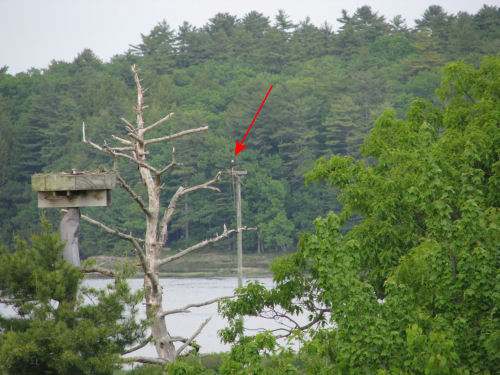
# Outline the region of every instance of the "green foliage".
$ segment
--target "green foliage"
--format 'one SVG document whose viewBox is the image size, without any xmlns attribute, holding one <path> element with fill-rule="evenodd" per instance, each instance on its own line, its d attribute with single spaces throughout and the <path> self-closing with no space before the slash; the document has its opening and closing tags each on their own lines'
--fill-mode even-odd
<svg viewBox="0 0 500 375">
<path fill-rule="evenodd" d="M 340 206 L 334 194 L 325 190 L 318 184 L 305 188 L 302 175 L 314 166 L 314 159 L 333 154 L 360 158 L 358 148 L 378 117 L 388 107 L 394 107 L 399 118 L 405 114 L 415 96 L 434 102 L 438 99 L 434 93 L 444 63 L 459 59 L 478 65 L 483 55 L 499 52 L 498 7 L 486 5 L 475 14 L 459 13 L 453 16 L 437 5 L 429 7 L 413 29 L 407 27 L 400 15 L 389 21 L 366 5 L 349 14 L 340 14 L 341 28 L 334 32 L 328 25 L 316 26 L 307 18 L 294 25 L 283 10 L 272 21 L 255 10 L 240 18 L 230 14 L 217 14 L 200 28 L 185 23 L 173 30 L 166 21 L 159 22 L 150 32 L 142 35 L 140 43 L 106 64 L 86 48 L 71 62 L 54 62 L 45 70 L 9 75 L 5 69 L 0 70 L 0 157 L 3 162 L 0 168 L 0 239 L 12 246 L 12 232 L 28 237 L 29 231 L 39 231 L 34 196 L 29 187 L 29 176 L 34 173 L 97 169 L 110 163 L 105 156 L 88 149 L 81 141 L 81 124 L 85 120 L 90 138 L 100 143 L 111 134 L 126 136 L 120 118 L 133 118 L 133 84 L 129 66 L 136 63 L 150 95 L 145 97 L 150 108 L 145 121 L 152 121 L 171 112 L 177 113 L 169 122 L 153 131 L 152 135 L 163 135 L 195 126 L 209 125 L 211 130 L 202 136 L 152 149 L 153 165 L 162 166 L 170 159 L 172 145 L 176 147 L 178 160 L 186 166 L 185 173 L 174 172 L 164 188 L 172 192 L 181 184 L 189 185 L 213 176 L 216 170 L 225 170 L 234 155 L 234 141 L 242 137 L 258 108 L 261 99 L 272 83 L 274 88 L 246 140 L 249 147 L 237 157 L 236 168 L 249 170 L 243 189 L 244 224 L 260 227 L 258 234 L 245 234 L 245 250 L 288 251 L 297 245 L 296 232 L 312 231 L 314 218 Z M 203 239 L 205 235 L 215 233 L 234 216 L 230 181 L 225 177 L 220 198 L 208 201 L 203 193 L 189 198 L 186 210 L 177 216 L 169 236 L 169 246 L 175 249 Z M 90 213 L 98 219 L 108 219 L 107 224 L 138 235 L 144 231 L 143 222 L 125 192 L 117 188 L 113 193 L 113 207 Z M 100 254 L 125 255 L 131 249 L 82 223 L 82 257 Z M 125 163 L 119 167 L 129 184 L 144 195 L 132 165 Z M 59 220 L 53 211 L 46 216 L 54 223 Z"/>
<path fill-rule="evenodd" d="M 494 373 L 498 371 L 498 345 L 500 293 L 500 262 L 498 245 L 500 216 L 498 194 L 500 135 L 498 125 L 500 121 L 500 58 L 489 57 L 484 59 L 479 69 L 460 63 L 449 64 L 444 70 L 441 87 L 437 92 L 444 105 L 440 108 L 420 99 L 413 102 L 405 120 L 397 119 L 393 111 L 387 111 L 377 120 L 362 149 L 366 160 L 338 156 L 318 160 L 313 170 L 307 174 L 307 181 L 325 181 L 342 192 L 338 197 L 344 207 L 339 217 L 331 212 L 326 218 L 315 220 L 315 234 L 302 234 L 297 252 L 274 262 L 272 268 L 276 284 L 274 289 L 268 290 L 253 282 L 238 292 L 243 296 L 221 305 L 220 310 L 230 320 L 231 326 L 222 332 L 223 338 L 233 342 L 242 331 L 237 322 L 240 314 L 259 315 L 263 310 L 280 308 L 290 315 L 307 308 L 311 324 L 324 309 L 319 329 L 308 331 L 299 354 L 309 364 L 306 371 L 313 374 L 368 373 L 391 374 L 449 374 Z M 343 237 L 340 231 L 341 225 L 354 213 L 364 219 Z"/>
<path fill-rule="evenodd" d="M 283 349 L 278 346 L 275 337 L 268 333 L 262 333 L 251 337 L 241 337 L 237 345 L 233 346 L 230 353 L 225 357 L 222 365 L 219 369 L 218 373 L 228 375 L 269 375 L 273 374 L 286 375 L 291 375 L 299 373 L 296 366 L 294 353 Z"/>
<path fill-rule="evenodd" d="M 205 367 L 199 364 L 190 364 L 183 361 L 177 361 L 169 364 L 164 367 L 168 374 L 177 375 L 211 375 L 216 374 L 214 371 L 206 369 Z"/>
<path fill-rule="evenodd" d="M 82 285 L 83 275 L 78 269 L 64 261 L 62 257 L 62 246 L 56 234 L 52 232 L 45 218 L 43 224 L 45 229 L 41 234 L 33 236 L 31 247 L 19 240 L 13 253 L 2 247 L 0 253 L 0 301 L 10 307 L 14 314 L 0 315 L 0 369 L 17 374 L 38 374 L 42 373 L 59 374 L 112 374 L 114 369 L 119 367 L 120 360 L 119 355 L 127 347 L 143 337 L 143 326 L 135 321 L 138 303 L 142 300 L 140 294 L 132 295 L 125 278 L 118 278 L 104 290 L 95 290 Z M 85 302 L 84 296 L 91 300 Z"/>
<path fill-rule="evenodd" d="M 99 143 L 111 133 L 125 137 L 120 117 L 133 118 L 131 64 L 137 64 L 151 95 L 145 98 L 150 108 L 146 122 L 175 111 L 172 120 L 151 132 L 156 136 L 173 133 L 192 127 L 210 125 L 210 131 L 199 137 L 152 149 L 152 165 L 160 167 L 170 160 L 172 145 L 186 169 L 173 172 L 163 188 L 168 192 L 212 178 L 217 170 L 225 170 L 233 157 L 234 140 L 242 137 L 271 83 L 275 86 L 246 141 L 249 147 L 237 157 L 236 168 L 249 170 L 242 187 L 244 225 L 257 226 L 259 232 L 245 235 L 245 250 L 288 251 L 297 246 L 297 252 L 272 264 L 278 286 L 270 292 L 253 283 L 246 286 L 247 296 L 220 307 L 231 323 L 222 337 L 233 343 L 241 333 L 239 314 L 257 315 L 264 308 L 282 308 L 289 313 L 307 312 L 318 329 L 303 338 L 302 362 L 298 365 L 281 353 L 256 361 L 253 372 L 267 371 L 276 358 L 306 373 L 426 373 L 495 372 L 500 340 L 498 324 L 498 261 L 494 239 L 498 238 L 498 209 L 500 197 L 498 58 L 489 57 L 479 66 L 484 54 L 497 54 L 500 49 L 499 7 L 485 5 L 475 14 L 448 14 L 441 6 L 430 6 L 411 30 L 398 15 L 390 22 L 367 6 L 340 15 L 341 28 L 335 32 L 327 25 L 316 27 L 307 18 L 294 25 L 283 10 L 272 21 L 256 11 L 241 17 L 219 13 L 200 28 L 185 23 L 175 31 L 163 20 L 134 47 L 104 64 L 89 50 L 82 51 L 72 62 L 54 62 L 44 71 L 33 70 L 13 76 L 0 68 L 0 238 L 11 249 L 20 249 L 12 255 L 3 250 L 1 270 L 11 267 L 16 271 L 0 280 L 10 298 L 31 299 L 14 306 L 22 318 L 1 320 L 13 328 L 0 339 L 1 350 L 13 349 L 20 363 L 26 363 L 36 348 L 43 357 L 34 360 L 52 367 L 49 356 L 76 368 L 56 368 L 60 372 L 110 371 L 122 346 L 133 336 L 109 339 L 112 322 L 76 300 L 67 302 L 80 288 L 81 274 L 60 261 L 48 237 L 32 248 L 13 242 L 12 232 L 25 236 L 38 230 L 36 199 L 28 184 L 32 173 L 93 169 L 106 165 L 108 159 L 81 144 L 81 123 L 85 120 L 90 137 Z M 176 250 L 220 231 L 223 224 L 235 226 L 231 182 L 225 175 L 219 186 L 223 193 L 214 199 L 201 192 L 184 200 L 169 234 L 169 246 Z M 123 190 L 114 190 L 112 208 L 87 210 L 94 216 L 123 231 L 139 235 L 145 230 L 141 215 Z M 100 254 L 128 255 L 130 248 L 82 222 L 82 257 Z M 252 365 L 244 359 L 266 351 L 267 338 L 261 336 L 259 344 L 245 339 L 224 364 L 229 369 Z M 103 300 L 97 306 L 110 310 L 109 319 L 120 319 L 121 310 L 110 307 L 119 300 L 130 302 L 121 280 L 111 291 L 87 291 Z M 122 163 L 122 175 L 141 196 L 146 194 L 132 164 Z M 81 338 L 88 349 L 77 359 L 64 352 L 66 345 L 72 352 Z M 102 348 L 111 367 L 99 366 L 92 358 Z M 445 63 L 459 59 L 474 65 L 452 64 L 444 70 L 441 88 L 435 92 Z M 198 371 L 197 365 L 186 361 L 170 371 Z M 53 210 L 46 215 L 53 223 L 60 220 Z M 59 332 L 51 341 L 42 335 L 48 331 Z M 70 339 L 77 328 L 89 333 Z M 315 232 L 303 235 L 297 243 L 295 232 Z M 334 191 L 324 189 L 325 182 L 335 187 Z"/>
</svg>

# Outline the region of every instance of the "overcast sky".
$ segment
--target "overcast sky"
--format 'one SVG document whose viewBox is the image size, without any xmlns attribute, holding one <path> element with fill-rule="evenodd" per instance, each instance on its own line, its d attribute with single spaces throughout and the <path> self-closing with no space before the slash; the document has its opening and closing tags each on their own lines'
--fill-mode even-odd
<svg viewBox="0 0 500 375">
<path fill-rule="evenodd" d="M 0 66 L 9 65 L 9 73 L 14 74 L 32 68 L 46 68 L 52 60 L 72 61 L 79 52 L 86 48 L 90 49 L 105 62 L 114 55 L 125 52 L 131 44 L 139 44 L 141 33 L 148 34 L 155 25 L 165 19 L 171 27 L 176 28 L 185 20 L 196 26 L 202 26 L 217 13 L 226 12 L 241 17 L 252 10 L 259 11 L 273 20 L 279 9 L 283 9 L 295 23 L 309 16 L 314 24 L 321 25 L 326 21 L 336 29 L 339 25 L 336 20 L 341 14 L 341 9 L 346 9 L 351 15 L 359 6 L 368 5 L 380 15 L 384 15 L 388 20 L 400 13 L 406 20 L 409 27 L 414 25 L 414 20 L 420 17 L 429 5 L 439 4 L 449 13 L 455 14 L 460 11 L 475 13 L 481 8 L 483 4 L 500 6 L 500 0 L 307 0 L 134 0 L 0 0 Z"/>
</svg>

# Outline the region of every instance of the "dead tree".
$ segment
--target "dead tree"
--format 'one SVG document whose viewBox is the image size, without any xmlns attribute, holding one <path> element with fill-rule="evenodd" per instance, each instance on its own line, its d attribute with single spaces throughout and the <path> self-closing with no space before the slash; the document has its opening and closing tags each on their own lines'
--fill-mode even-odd
<svg viewBox="0 0 500 375">
<path fill-rule="evenodd" d="M 170 256 L 161 258 L 168 238 L 169 227 L 180 199 L 187 194 L 204 189 L 220 192 L 214 184 L 220 181 L 221 170 L 210 180 L 202 184 L 190 187 L 180 186 L 172 196 L 167 207 L 162 208 L 160 204 L 160 195 L 162 191 L 162 177 L 178 164 L 175 158 L 175 151 L 173 147 L 170 164 L 157 168 L 149 163 L 147 147 L 152 144 L 166 141 L 207 130 L 208 126 L 190 129 L 157 138 L 145 138 L 148 132 L 164 123 L 172 117 L 172 113 L 146 127 L 143 118 L 143 112 L 148 106 L 144 104 L 144 95 L 146 91 L 142 86 L 135 64 L 132 69 L 137 91 L 137 104 L 134 109 L 136 116 L 135 125 L 123 118 L 129 140 L 113 135 L 113 139 L 122 145 L 115 147 L 105 142 L 102 146 L 90 141 L 86 135 L 85 124 L 83 124 L 83 142 L 112 157 L 117 180 L 137 204 L 145 215 L 146 223 L 146 231 L 143 239 L 116 230 L 98 221 L 82 215 L 83 219 L 111 234 L 122 238 L 132 243 L 138 258 L 138 262 L 144 273 L 144 284 L 146 308 L 148 316 L 151 320 L 151 336 L 143 343 L 127 351 L 129 353 L 139 349 L 152 341 L 156 348 L 158 358 L 133 357 L 126 360 L 130 361 L 159 364 L 173 361 L 186 347 L 190 345 L 208 322 L 207 320 L 188 338 L 173 337 L 169 332 L 165 320 L 166 315 L 185 312 L 192 307 L 197 307 L 217 302 L 219 299 L 194 304 L 172 311 L 164 311 L 162 305 L 163 297 L 162 288 L 159 282 L 159 273 L 160 267 L 207 245 L 227 237 L 232 233 L 248 229 L 246 227 L 228 230 L 225 225 L 221 234 L 203 241 Z M 142 180 L 147 190 L 148 198 L 145 202 L 118 173 L 118 159 L 125 159 L 137 165 Z M 91 272 L 102 272 L 109 276 L 108 271 L 94 267 L 87 270 Z M 174 341 L 183 342 L 176 351 Z"/>
</svg>

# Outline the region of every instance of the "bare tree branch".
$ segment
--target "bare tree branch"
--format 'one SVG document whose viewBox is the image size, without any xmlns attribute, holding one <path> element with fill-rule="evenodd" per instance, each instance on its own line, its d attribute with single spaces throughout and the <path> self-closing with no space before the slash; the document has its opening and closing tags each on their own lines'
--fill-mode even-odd
<svg viewBox="0 0 500 375">
<path fill-rule="evenodd" d="M 160 176 L 175 166 L 179 164 L 174 161 L 173 161 L 164 168 L 156 173 L 157 176 Z"/>
<path fill-rule="evenodd" d="M 211 185 L 219 181 L 222 173 L 220 170 L 213 179 L 202 184 L 187 188 L 180 186 L 172 197 L 170 201 L 169 205 L 165 211 L 160 224 L 160 241 L 163 245 L 167 238 L 168 225 L 172 218 L 175 212 L 176 207 L 179 200 L 182 196 L 194 191 L 204 189 L 209 189 L 214 190 L 220 192 L 220 189 L 212 186 Z"/>
<path fill-rule="evenodd" d="M 86 127 L 84 122 L 83 121 L 82 128 L 82 141 L 85 143 L 90 145 L 98 150 L 102 152 L 107 152 L 102 147 L 94 143 L 88 139 L 87 140 L 86 133 Z"/>
<path fill-rule="evenodd" d="M 273 307 L 268 311 L 274 315 L 270 316 L 265 316 L 261 314 L 258 315 L 259 318 L 274 320 L 282 326 L 275 329 L 269 330 L 269 332 L 273 332 L 283 331 L 287 333 L 276 335 L 275 337 L 279 339 L 288 337 L 293 334 L 294 331 L 305 331 L 308 329 L 321 322 L 326 312 L 327 314 L 331 309 L 323 308 L 318 309 L 317 313 L 313 319 L 308 323 L 302 326 L 290 317 L 284 314 L 277 312 Z M 261 328 L 257 328 L 253 329 L 249 328 L 245 328 L 246 331 L 267 331 L 267 329 Z M 281 321 L 279 321 L 280 318 L 284 318 L 293 323 L 293 326 L 288 325 Z"/>
<path fill-rule="evenodd" d="M 132 238 L 131 241 L 133 244 L 135 249 L 138 256 L 141 267 L 146 275 L 148 275 L 152 283 L 153 289 L 156 294 L 160 289 L 160 285 L 158 275 L 155 274 L 151 268 L 146 255 L 143 250 L 141 246 L 135 238 Z"/>
<path fill-rule="evenodd" d="M 183 307 L 176 309 L 166 311 L 162 313 L 161 314 L 162 317 L 173 314 L 180 313 L 188 313 L 190 308 L 199 307 L 205 306 L 211 304 L 218 302 L 224 299 L 228 299 L 236 297 L 237 296 L 233 295 L 231 296 L 227 296 L 215 298 L 204 302 L 198 303 L 189 304 Z"/>
<path fill-rule="evenodd" d="M 145 145 L 162 142 L 165 141 L 183 136 L 189 134 L 203 131 L 208 130 L 209 126 L 206 126 L 202 127 L 191 129 L 186 130 L 167 136 L 157 138 L 149 139 L 144 141 Z"/>
<path fill-rule="evenodd" d="M 142 130 L 142 134 L 144 134 L 150 130 L 151 130 L 157 126 L 158 126 L 169 120 L 174 114 L 173 112 L 163 118 L 152 124 Z"/>
<path fill-rule="evenodd" d="M 111 228 L 100 222 L 87 216 L 82 214 L 81 217 L 84 220 L 102 229 L 106 232 L 110 234 L 114 235 L 127 240 L 129 241 L 144 242 L 144 240 L 121 232 L 115 229 Z M 63 208 L 62 212 L 67 212 L 67 210 Z"/>
<path fill-rule="evenodd" d="M 134 147 L 130 146 L 127 146 L 123 147 L 109 147 L 111 148 L 108 148 L 114 152 L 121 151 L 134 151 L 135 149 Z"/>
<path fill-rule="evenodd" d="M 290 330 L 285 328 L 279 327 L 280 328 L 271 329 L 271 330 L 263 328 L 244 328 L 245 331 L 251 331 L 264 332 L 268 331 L 272 333 L 274 332 L 283 331 L 289 332 L 291 334 Z M 281 335 L 278 335 L 275 337 L 280 338 L 285 337 Z"/>
<path fill-rule="evenodd" d="M 86 135 L 85 126 L 85 122 L 82 122 L 82 141 L 83 143 L 87 143 Z"/>
<path fill-rule="evenodd" d="M 201 248 L 207 245 L 207 244 L 216 242 L 224 238 L 226 238 L 232 233 L 238 232 L 236 229 L 227 230 L 227 229 L 224 225 L 224 232 L 217 236 L 200 242 L 181 251 L 174 255 L 164 258 L 159 261 L 159 265 L 161 266 L 176 260 L 190 253 L 191 252 Z M 246 227 L 243 227 L 242 230 L 246 230 Z"/>
<path fill-rule="evenodd" d="M 274 314 L 273 317 L 274 321 L 280 318 L 288 319 L 287 320 L 294 324 L 295 328 L 300 328 L 300 324 L 299 324 L 293 319 L 289 316 L 285 314 L 277 312 L 273 306 L 272 310 Z M 288 326 L 284 324 L 284 325 L 288 327 Z"/>
<path fill-rule="evenodd" d="M 134 192 L 134 191 L 126 182 L 116 170 L 115 174 L 117 178 L 120 183 L 124 188 L 132 197 L 140 207 L 143 212 L 148 216 L 152 215 L 146 206 L 146 205 L 140 196 Z"/>
<path fill-rule="evenodd" d="M 86 136 L 86 132 L 85 123 L 83 123 L 83 142 L 90 145 L 96 149 L 100 151 L 111 155 L 115 157 L 121 157 L 126 159 L 138 165 L 148 169 L 157 174 L 159 171 L 147 163 L 148 162 L 141 161 L 134 157 L 130 155 L 123 153 L 115 151 L 110 147 L 106 143 L 104 146 L 100 146 L 89 140 Z M 127 145 L 133 145 L 133 142 L 127 141 L 115 136 L 112 137 Z"/>
<path fill-rule="evenodd" d="M 158 277 L 154 274 L 150 268 L 143 250 L 139 242 L 144 242 L 144 240 L 135 237 L 118 231 L 115 229 L 111 228 L 100 222 L 85 215 L 81 215 L 81 218 L 90 223 L 102 229 L 108 233 L 130 241 L 134 246 L 134 248 L 139 258 L 140 263 L 143 270 L 151 279 L 155 289 L 159 289 L 159 282 Z M 65 212 L 68 210 L 63 210 L 61 211 Z"/>
<path fill-rule="evenodd" d="M 176 351 L 176 356 L 180 356 L 179 355 L 187 346 L 191 344 L 194 339 L 200 334 L 203 329 L 208 323 L 211 320 L 211 316 L 204 321 L 191 337 Z"/>
<path fill-rule="evenodd" d="M 189 339 L 184 337 L 178 336 L 173 336 L 170 338 L 171 342 L 185 342 Z"/>
<path fill-rule="evenodd" d="M 175 147 L 173 147 L 172 150 L 172 160 L 170 164 L 169 164 L 157 173 L 157 177 L 161 176 L 161 175 L 169 170 L 178 164 L 175 160 Z"/>
<path fill-rule="evenodd" d="M 142 342 L 135 346 L 129 349 L 122 353 L 122 355 L 128 354 L 138 350 L 142 348 L 152 341 L 153 337 L 151 334 L 149 337 Z"/>
<path fill-rule="evenodd" d="M 134 144 L 134 143 L 128 140 L 126 140 L 117 136 L 113 135 L 111 135 L 113 139 L 114 139 L 120 142 L 125 145 L 129 146 L 133 146 Z"/>
<path fill-rule="evenodd" d="M 140 135 L 134 134 L 136 133 L 132 131 L 128 131 L 130 132 L 126 134 L 128 135 L 136 140 L 137 142 L 142 143 L 144 142 L 143 136 L 142 138 Z"/>
<path fill-rule="evenodd" d="M 101 151 L 106 152 L 117 157 L 121 157 L 131 161 L 139 166 L 141 166 L 150 170 L 155 173 L 159 172 L 153 167 L 146 162 L 138 160 L 138 159 L 130 155 L 118 152 L 116 152 L 112 151 L 110 147 L 106 145 L 107 146 L 101 147 L 96 145 Z"/>
<path fill-rule="evenodd" d="M 311 321 L 307 324 L 303 326 L 297 325 L 296 329 L 291 329 L 289 330 L 282 328 L 283 330 L 288 331 L 288 333 L 283 335 L 277 335 L 276 338 L 283 338 L 288 337 L 292 334 L 294 330 L 304 331 L 310 328 L 321 321 L 323 318 L 325 312 L 330 311 L 326 309 L 320 311 L 318 315 Z"/>
<path fill-rule="evenodd" d="M 149 164 L 149 163 L 141 161 L 134 157 L 126 154 L 115 152 L 113 155 L 127 159 L 136 164 L 139 166 L 143 167 L 155 173 L 158 173 L 157 169 L 150 165 Z"/>
<path fill-rule="evenodd" d="M 179 197 L 190 193 L 197 190 L 204 189 L 208 189 L 220 192 L 220 189 L 216 187 L 210 186 L 213 184 L 219 181 L 222 173 L 220 170 L 213 179 L 202 184 L 191 187 L 185 189 L 181 186 L 178 190 L 182 189 L 179 193 Z"/>
<path fill-rule="evenodd" d="M 300 326 L 299 329 L 301 330 L 305 330 L 311 327 L 322 320 L 325 313 L 331 311 L 328 309 L 322 309 L 316 317 L 315 319 L 314 319 L 309 323 L 303 326 Z"/>
<path fill-rule="evenodd" d="M 132 244 L 133 242 L 134 248 L 135 250 L 139 259 L 140 264 L 143 269 L 144 272 L 149 275 L 151 274 L 151 270 L 150 269 L 149 264 L 147 261 L 146 256 L 142 248 L 136 239 L 131 239 Z"/>
<path fill-rule="evenodd" d="M 144 240 L 135 237 L 118 231 L 115 229 L 111 228 L 100 222 L 85 215 L 81 215 L 81 218 L 90 223 L 102 229 L 108 233 L 130 241 L 133 244 L 140 261 L 141 266 L 144 272 L 150 276 L 157 289 L 159 284 L 158 280 L 151 271 L 146 260 L 146 257 L 139 242 L 144 242 Z M 68 210 L 60 210 L 65 212 Z M 101 272 L 100 270 L 95 272 Z"/>
<path fill-rule="evenodd" d="M 136 114 L 137 129 L 138 129 L 142 130 L 144 126 L 144 123 L 142 115 L 143 107 L 143 95 L 145 91 L 142 87 L 141 83 L 141 79 L 139 78 L 137 69 L 136 68 L 135 64 L 134 64 L 131 69 L 133 73 L 134 79 L 135 85 L 136 83 L 137 93 L 137 107 L 135 108 Z"/>
<path fill-rule="evenodd" d="M 98 266 L 90 266 L 86 267 L 80 267 L 79 270 L 83 273 L 99 273 L 106 276 L 114 278 L 118 276 L 118 273 L 115 272 L 106 268 Z"/>
<path fill-rule="evenodd" d="M 126 126 L 126 129 L 130 132 L 135 132 L 136 130 L 134 126 L 126 119 L 123 117 L 121 118 L 122 122 L 124 122 Z"/>
<path fill-rule="evenodd" d="M 135 356 L 137 357 L 132 357 L 122 358 L 123 363 L 129 363 L 136 362 L 146 364 L 153 364 L 160 365 L 168 363 L 168 361 L 160 358 L 145 357 L 139 356 Z"/>
</svg>

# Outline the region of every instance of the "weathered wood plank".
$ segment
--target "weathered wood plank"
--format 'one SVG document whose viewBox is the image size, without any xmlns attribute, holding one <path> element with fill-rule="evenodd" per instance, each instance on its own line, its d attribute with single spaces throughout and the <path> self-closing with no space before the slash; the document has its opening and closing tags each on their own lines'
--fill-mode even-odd
<svg viewBox="0 0 500 375">
<path fill-rule="evenodd" d="M 93 190 L 107 190 L 115 188 L 116 184 L 116 178 L 115 174 L 111 172 L 107 173 L 101 173 L 83 172 L 85 173 L 72 174 L 68 173 L 46 174 L 37 174 L 32 176 L 32 191 L 70 191 Z"/>
<path fill-rule="evenodd" d="M 105 175 L 104 173 L 105 179 L 105 188 L 108 189 L 114 189 L 116 185 L 116 174 L 114 173 L 106 173 Z"/>
<path fill-rule="evenodd" d="M 46 190 L 45 185 L 45 175 L 37 174 L 33 175 L 32 175 L 31 179 L 32 185 L 32 190 L 35 191 L 44 191 Z"/>
<path fill-rule="evenodd" d="M 75 176 L 67 174 L 66 175 L 62 174 L 52 174 L 45 176 L 45 187 L 46 191 L 59 191 L 72 190 L 76 190 L 75 183 Z"/>
<path fill-rule="evenodd" d="M 38 192 L 38 208 L 60 208 L 83 207 L 102 207 L 111 205 L 111 195 L 109 190 L 90 190 L 88 191 L 79 191 L 55 192 L 44 191 Z"/>
<path fill-rule="evenodd" d="M 91 175 L 83 174 L 81 175 L 77 175 L 76 178 L 75 187 L 79 190 L 92 190 L 105 188 L 105 175 Z"/>
</svg>

